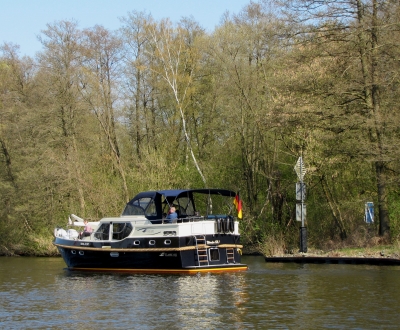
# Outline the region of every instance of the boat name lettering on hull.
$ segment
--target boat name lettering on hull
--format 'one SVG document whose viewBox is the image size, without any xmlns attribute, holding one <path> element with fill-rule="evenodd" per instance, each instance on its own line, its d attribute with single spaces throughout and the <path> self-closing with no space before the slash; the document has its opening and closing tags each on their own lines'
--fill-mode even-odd
<svg viewBox="0 0 400 330">
<path fill-rule="evenodd" d="M 164 231 L 163 234 L 165 236 L 176 236 L 176 231 Z"/>
<path fill-rule="evenodd" d="M 144 233 L 148 235 L 153 235 L 161 233 L 159 232 L 161 231 L 157 231 L 153 229 L 145 228 L 138 228 L 137 231 L 140 232 Z"/>
<path fill-rule="evenodd" d="M 162 253 L 161 252 L 160 257 L 177 257 L 177 253 Z"/>
<path fill-rule="evenodd" d="M 207 241 L 207 244 L 210 245 L 216 245 L 220 244 L 220 240 L 215 240 L 213 241 Z"/>
</svg>

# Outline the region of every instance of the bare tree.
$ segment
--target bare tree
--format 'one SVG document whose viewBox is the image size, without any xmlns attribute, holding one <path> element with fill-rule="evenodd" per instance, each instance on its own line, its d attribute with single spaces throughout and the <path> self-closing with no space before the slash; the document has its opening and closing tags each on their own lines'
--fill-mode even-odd
<svg viewBox="0 0 400 330">
<path fill-rule="evenodd" d="M 124 45 L 123 59 L 125 71 L 124 73 L 125 79 L 123 85 L 125 92 L 126 105 L 128 114 L 130 136 L 135 147 L 135 152 L 136 156 L 140 161 L 142 157 L 143 141 L 146 137 L 148 143 L 153 145 L 157 149 L 157 143 L 151 138 L 155 136 L 155 116 L 152 105 L 154 98 L 152 95 L 154 88 L 148 81 L 149 70 L 146 69 L 149 67 L 148 57 L 144 54 L 150 38 L 146 32 L 145 26 L 152 20 L 151 16 L 144 13 L 132 12 L 125 18 L 121 19 L 123 26 L 120 30 Z M 150 119 L 147 114 L 150 112 Z"/>
<path fill-rule="evenodd" d="M 197 170 L 205 186 L 207 185 L 205 176 L 201 170 L 193 149 L 188 131 L 185 113 L 185 109 L 189 100 L 193 83 L 193 77 L 196 71 L 198 63 L 198 50 L 195 45 L 187 42 L 191 31 L 183 28 L 180 26 L 174 28 L 169 20 L 164 20 L 157 24 L 148 24 L 148 29 L 154 49 L 154 64 L 151 69 L 162 77 L 169 87 L 172 94 L 181 119 L 183 133 L 187 147 Z"/>
<path fill-rule="evenodd" d="M 44 51 L 39 54 L 40 71 L 40 75 L 45 78 L 41 81 L 43 91 L 46 90 L 46 102 L 51 114 L 60 121 L 58 126 L 60 133 L 55 139 L 60 140 L 63 147 L 63 161 L 54 155 L 54 161 L 58 162 L 67 174 L 71 182 L 71 186 L 78 191 L 81 211 L 84 215 L 86 206 L 84 190 L 84 183 L 82 171 L 82 164 L 80 160 L 77 141 L 78 127 L 81 123 L 82 109 L 83 105 L 79 96 L 79 83 L 78 76 L 81 52 L 81 32 L 78 30 L 77 23 L 72 21 L 60 21 L 53 24 L 48 24 L 46 30 L 42 31 L 42 35 L 39 39 L 44 47 Z M 59 150 L 54 150 L 55 154 Z"/>
<path fill-rule="evenodd" d="M 116 121 L 115 108 L 118 101 L 118 90 L 117 86 L 119 77 L 119 70 L 121 51 L 121 40 L 103 27 L 96 26 L 92 29 L 84 30 L 84 46 L 81 71 L 80 80 L 80 90 L 83 97 L 95 115 L 105 136 L 109 146 L 114 164 L 117 169 L 122 181 L 124 196 L 125 200 L 129 201 L 129 195 L 124 167 L 122 163 L 122 158 L 116 132 Z"/>
</svg>

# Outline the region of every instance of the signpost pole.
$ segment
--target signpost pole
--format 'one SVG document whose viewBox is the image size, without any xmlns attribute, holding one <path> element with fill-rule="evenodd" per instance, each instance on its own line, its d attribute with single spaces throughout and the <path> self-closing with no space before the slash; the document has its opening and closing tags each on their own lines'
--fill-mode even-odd
<svg viewBox="0 0 400 330">
<path fill-rule="evenodd" d="M 301 156 L 300 156 L 294 168 L 300 181 L 296 186 L 296 199 L 301 203 L 296 205 L 296 209 L 300 209 L 299 210 L 300 215 L 296 214 L 296 220 L 301 221 L 300 234 L 300 252 L 307 253 L 307 230 L 305 226 L 305 221 L 306 209 L 304 201 L 305 201 L 305 185 L 303 181 L 304 176 L 306 172 L 306 168 L 305 167 Z"/>
</svg>

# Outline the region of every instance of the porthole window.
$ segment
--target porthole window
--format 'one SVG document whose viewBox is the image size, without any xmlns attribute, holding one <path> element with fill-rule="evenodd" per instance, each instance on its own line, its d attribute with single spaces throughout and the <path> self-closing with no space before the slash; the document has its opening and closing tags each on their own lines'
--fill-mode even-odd
<svg viewBox="0 0 400 330">
<path fill-rule="evenodd" d="M 71 250 L 71 254 L 75 255 L 76 253 L 76 251 L 75 250 Z"/>
<path fill-rule="evenodd" d="M 170 245 L 171 244 L 171 240 L 167 239 L 164 241 L 165 246 L 166 245 Z"/>
<path fill-rule="evenodd" d="M 84 251 L 79 251 L 79 255 L 84 255 Z"/>
<path fill-rule="evenodd" d="M 135 240 L 133 243 L 133 245 L 137 246 L 140 245 L 140 241 L 139 240 Z"/>
<path fill-rule="evenodd" d="M 149 245 L 155 245 L 155 240 L 150 240 L 149 243 Z"/>
</svg>

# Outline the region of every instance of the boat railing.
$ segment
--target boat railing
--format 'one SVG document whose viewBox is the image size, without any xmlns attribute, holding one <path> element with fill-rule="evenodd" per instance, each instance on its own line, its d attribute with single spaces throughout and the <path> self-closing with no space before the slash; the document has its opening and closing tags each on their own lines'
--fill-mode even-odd
<svg viewBox="0 0 400 330">
<path fill-rule="evenodd" d="M 202 220 L 206 219 L 202 216 L 192 216 L 194 217 L 190 216 L 192 217 L 184 217 L 176 219 L 176 223 L 194 222 L 204 221 Z"/>
<path fill-rule="evenodd" d="M 154 224 L 161 224 L 180 223 L 196 222 L 207 221 L 214 221 L 214 220 L 223 218 L 224 219 L 228 217 L 227 215 L 208 215 L 206 216 L 188 216 L 182 217 L 175 219 L 172 220 L 168 219 L 156 220 L 152 220 L 153 225 Z"/>
<path fill-rule="evenodd" d="M 150 220 L 152 224 L 173 224 L 182 223 L 195 222 L 199 222 L 205 220 L 205 218 L 201 216 L 189 216 L 187 217 L 182 217 L 174 219 L 162 219 Z"/>
</svg>

